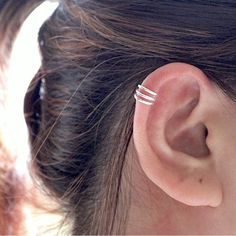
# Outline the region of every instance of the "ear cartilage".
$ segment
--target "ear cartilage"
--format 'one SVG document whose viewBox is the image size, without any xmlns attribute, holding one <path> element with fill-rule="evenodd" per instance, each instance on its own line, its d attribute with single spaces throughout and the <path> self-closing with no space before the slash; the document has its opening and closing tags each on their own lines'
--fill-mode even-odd
<svg viewBox="0 0 236 236">
<path fill-rule="evenodd" d="M 136 92 L 134 95 L 134 98 L 138 101 L 146 105 L 153 105 L 156 100 L 157 95 L 158 94 L 153 91 L 147 88 L 142 85 L 138 85 L 138 89 L 137 87 Z"/>
</svg>

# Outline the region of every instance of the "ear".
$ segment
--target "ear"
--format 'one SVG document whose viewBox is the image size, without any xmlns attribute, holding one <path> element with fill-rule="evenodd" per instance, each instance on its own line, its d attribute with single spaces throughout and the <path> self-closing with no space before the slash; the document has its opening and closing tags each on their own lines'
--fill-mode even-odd
<svg viewBox="0 0 236 236">
<path fill-rule="evenodd" d="M 217 162 L 217 153 L 214 153 L 210 146 L 213 114 L 216 110 L 218 97 L 216 91 L 216 87 L 208 79 L 202 71 L 195 67 L 184 63 L 171 63 L 156 70 L 145 79 L 142 85 L 158 94 L 153 104 L 143 103 L 137 99 L 135 110 L 133 130 L 133 137 L 136 150 L 142 169 L 149 179 L 170 196 L 176 200 L 188 205 L 195 206 L 217 206 L 221 203 L 222 197 L 222 185 L 216 170 Z M 146 100 L 145 96 L 141 98 Z"/>
</svg>

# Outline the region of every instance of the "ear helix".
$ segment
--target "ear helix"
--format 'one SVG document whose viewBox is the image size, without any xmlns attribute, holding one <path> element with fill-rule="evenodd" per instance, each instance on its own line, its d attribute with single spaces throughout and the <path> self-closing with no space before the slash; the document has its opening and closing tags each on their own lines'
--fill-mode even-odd
<svg viewBox="0 0 236 236">
<path fill-rule="evenodd" d="M 135 92 L 134 97 L 136 100 L 137 101 L 146 105 L 153 105 L 157 98 L 157 93 L 149 89 L 142 85 L 138 85 L 138 87 Z"/>
</svg>

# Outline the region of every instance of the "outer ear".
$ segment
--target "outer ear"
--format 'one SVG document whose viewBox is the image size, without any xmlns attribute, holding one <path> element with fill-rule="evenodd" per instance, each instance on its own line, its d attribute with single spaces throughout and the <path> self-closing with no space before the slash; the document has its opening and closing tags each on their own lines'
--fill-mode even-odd
<svg viewBox="0 0 236 236">
<path fill-rule="evenodd" d="M 221 203 L 222 197 L 222 187 L 221 182 L 217 173 L 217 156 L 211 150 L 209 138 L 211 138 L 211 121 L 212 113 L 217 105 L 217 97 L 214 86 L 200 70 L 193 66 L 182 63 L 171 63 L 160 68 L 155 71 L 146 78 L 142 85 L 158 94 L 154 104 L 150 105 L 139 102 L 136 103 L 133 132 L 135 146 L 141 166 L 147 177 L 170 196 L 180 202 L 193 206 L 217 206 Z"/>
</svg>

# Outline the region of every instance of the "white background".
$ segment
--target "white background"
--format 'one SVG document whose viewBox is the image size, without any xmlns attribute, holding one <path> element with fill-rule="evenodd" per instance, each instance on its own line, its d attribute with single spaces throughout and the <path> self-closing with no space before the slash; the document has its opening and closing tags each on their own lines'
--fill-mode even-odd
<svg viewBox="0 0 236 236">
<path fill-rule="evenodd" d="M 40 53 L 39 53 L 37 40 L 39 28 L 42 24 L 52 13 L 58 4 L 54 2 L 45 2 L 38 7 L 26 20 L 19 33 L 15 41 L 10 62 L 9 69 L 6 74 L 7 78 L 7 90 L 6 119 L 6 124 L 4 127 L 4 138 L 6 143 L 12 154 L 17 156 L 17 167 L 20 172 L 24 172 L 26 159 L 28 156 L 28 151 L 27 132 L 23 115 L 23 101 L 25 93 L 30 82 L 36 73 L 41 63 Z"/>
<path fill-rule="evenodd" d="M 3 134 L 3 138 L 4 142 L 13 156 L 16 157 L 16 168 L 19 173 L 30 180 L 27 166 L 30 157 L 29 153 L 27 129 L 24 121 L 23 110 L 23 102 L 25 93 L 30 82 L 40 66 L 41 62 L 37 39 L 39 28 L 47 18 L 51 15 L 58 4 L 47 1 L 38 7 L 27 19 L 21 29 L 14 44 L 9 66 L 9 68 L 6 72 L 7 83 L 6 88 L 7 100 L 5 106 L 5 112 L 0 116 L 5 119 Z M 53 215 L 48 215 L 26 206 L 25 205 L 24 210 L 26 217 L 26 225 L 28 229 L 28 235 L 57 235 L 51 231 L 45 232 L 45 228 L 58 222 L 60 217 Z"/>
</svg>

